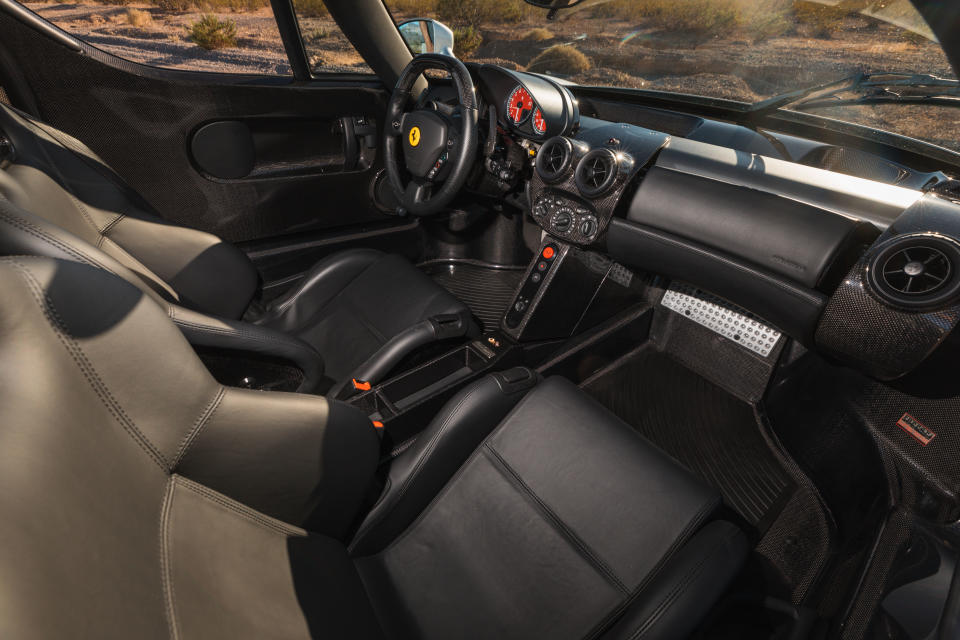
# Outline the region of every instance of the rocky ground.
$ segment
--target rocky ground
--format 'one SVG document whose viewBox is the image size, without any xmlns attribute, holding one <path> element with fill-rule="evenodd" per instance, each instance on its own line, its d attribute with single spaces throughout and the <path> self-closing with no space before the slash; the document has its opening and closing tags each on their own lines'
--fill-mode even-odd
<svg viewBox="0 0 960 640">
<path fill-rule="evenodd" d="M 658 89 L 714 96 L 750 102 L 798 87 L 834 80 L 861 70 L 922 72 L 954 77 L 938 44 L 908 35 L 896 28 L 865 17 L 848 18 L 830 37 L 817 37 L 801 28 L 789 35 L 755 42 L 735 37 L 703 40 L 681 34 L 658 32 L 641 24 L 588 18 L 576 13 L 565 20 L 514 25 L 481 25 L 483 44 L 468 57 L 472 60 L 493 62 L 523 69 L 544 49 L 557 44 L 570 44 L 586 55 L 590 62 L 590 70 L 565 75 L 562 69 L 531 69 L 565 76 L 584 84 Z M 239 47 L 206 52 L 190 41 L 185 27 L 200 17 L 200 12 L 175 13 L 136 3 L 124 6 L 66 2 L 62 3 L 27 3 L 28 7 L 89 43 L 136 62 L 164 67 L 210 71 L 272 74 L 289 73 L 289 66 L 270 10 L 219 14 L 237 22 Z M 835 109 L 828 115 L 884 128 L 960 150 L 960 109 L 888 106 Z M 370 71 L 329 18 L 301 19 L 305 44 L 316 72 Z M 128 9 L 132 8 L 150 13 L 150 22 L 137 27 L 129 23 Z M 536 38 L 525 38 L 534 28 L 547 29 Z"/>
</svg>

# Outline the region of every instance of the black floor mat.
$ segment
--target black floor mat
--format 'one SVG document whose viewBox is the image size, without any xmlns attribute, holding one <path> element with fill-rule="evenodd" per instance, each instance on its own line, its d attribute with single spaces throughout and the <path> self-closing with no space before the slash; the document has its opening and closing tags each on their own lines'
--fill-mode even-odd
<svg viewBox="0 0 960 640">
<path fill-rule="evenodd" d="M 794 488 L 792 480 L 769 448 L 758 428 L 753 407 L 690 371 L 666 355 L 648 346 L 623 361 L 621 365 L 587 382 L 583 388 L 651 441 L 720 491 L 726 504 L 738 513 L 761 534 L 777 515 Z"/>
<path fill-rule="evenodd" d="M 506 309 L 510 303 L 524 272 L 524 267 L 508 268 L 498 268 L 470 263 L 448 262 L 437 261 L 420 265 L 421 269 L 468 306 L 482 324 L 482 328 L 486 331 L 497 328 Z"/>
</svg>

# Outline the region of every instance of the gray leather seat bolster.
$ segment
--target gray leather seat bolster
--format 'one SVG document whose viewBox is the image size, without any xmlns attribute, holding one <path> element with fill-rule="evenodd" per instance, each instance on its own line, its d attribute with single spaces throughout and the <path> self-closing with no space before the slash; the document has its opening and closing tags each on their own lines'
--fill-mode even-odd
<svg viewBox="0 0 960 640">
<path fill-rule="evenodd" d="M 379 458 L 379 437 L 369 419 L 353 407 L 312 395 L 275 393 L 227 388 L 200 428 L 188 436 L 186 450 L 177 462 L 177 472 L 275 518 L 342 540 L 352 531 L 364 499 L 373 485 L 374 474 Z"/>
<path fill-rule="evenodd" d="M 160 540 L 171 638 L 187 640 L 231 639 L 254 639 L 307 640 L 311 638 L 349 638 L 353 640 L 376 640 L 384 638 L 358 575 L 342 543 L 269 517 L 227 497 L 180 476 L 170 478 L 164 503 Z"/>
<path fill-rule="evenodd" d="M 237 248 L 208 233 L 166 223 L 151 206 L 101 159 L 80 141 L 5 105 L 0 104 L 0 126 L 12 143 L 14 149 L 13 164 L 3 172 L 18 183 L 16 188 L 6 185 L 7 197 L 24 208 L 32 210 L 123 262 L 136 262 L 149 274 L 133 269 L 155 287 L 157 279 L 176 292 L 180 303 L 203 312 L 238 319 L 250 304 L 258 284 L 259 276 L 249 259 Z"/>
</svg>

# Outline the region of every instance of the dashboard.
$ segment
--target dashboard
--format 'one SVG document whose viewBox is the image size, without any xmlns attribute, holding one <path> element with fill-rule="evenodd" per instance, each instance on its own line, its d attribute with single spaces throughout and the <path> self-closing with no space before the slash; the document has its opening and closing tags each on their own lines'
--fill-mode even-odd
<svg viewBox="0 0 960 640">
<path fill-rule="evenodd" d="M 757 130 L 687 114 L 591 97 L 575 97 L 572 89 L 553 79 L 487 65 L 473 68 L 489 128 L 487 153 L 492 135 L 514 154 L 486 163 L 504 179 L 506 163 L 517 175 L 523 206 L 558 252 L 570 246 L 605 254 L 620 264 L 700 288 L 740 306 L 805 345 L 888 381 L 919 369 L 947 340 L 960 318 L 960 190 L 940 171 L 919 171 L 877 155 L 774 132 Z"/>
</svg>

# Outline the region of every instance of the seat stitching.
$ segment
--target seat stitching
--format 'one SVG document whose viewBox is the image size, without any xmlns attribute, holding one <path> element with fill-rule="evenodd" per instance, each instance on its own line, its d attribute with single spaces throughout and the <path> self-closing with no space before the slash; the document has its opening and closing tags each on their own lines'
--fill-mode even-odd
<svg viewBox="0 0 960 640">
<path fill-rule="evenodd" d="M 48 296 L 44 294 L 39 283 L 24 265 L 16 261 L 10 261 L 22 275 L 42 312 L 48 322 L 104 406 L 145 452 L 165 471 L 170 471 L 164 457 L 153 444 L 137 427 L 116 400 L 78 344 L 64 333 L 65 323 Z"/>
<path fill-rule="evenodd" d="M 401 534 L 397 536 L 375 555 L 381 555 L 398 545 L 417 530 L 427 518 L 432 511 L 453 488 L 467 472 L 471 465 L 479 458 L 483 457 L 484 444 L 494 438 L 509 424 L 511 419 L 529 399 L 531 394 L 527 393 L 508 413 L 487 436 L 482 444 L 477 446 L 467 459 L 457 470 L 437 494 L 432 498 L 427 506 L 423 508 L 412 523 L 405 528 Z"/>
<path fill-rule="evenodd" d="M 183 319 L 177 316 L 175 311 L 170 307 L 168 314 L 172 321 L 179 326 L 219 335 L 234 336 L 245 338 L 255 341 L 274 343 L 281 345 L 294 346 L 298 348 L 304 348 L 304 345 L 298 344 L 301 340 L 297 338 L 271 336 L 241 328 L 221 328 L 197 323 Z M 304 343 L 315 353 L 317 353 L 315 349 L 307 343 Z"/>
<path fill-rule="evenodd" d="M 627 640 L 637 640 L 646 634 L 662 616 L 665 611 L 673 604 L 702 572 L 703 568 L 716 551 L 736 535 L 739 531 L 731 530 L 711 547 L 709 552 L 693 567 L 687 573 L 683 578 L 664 598 L 631 636 Z"/>
<path fill-rule="evenodd" d="M 142 281 L 148 286 L 152 288 L 160 287 L 171 298 L 177 301 L 180 301 L 180 294 L 174 289 L 172 285 L 165 280 L 151 268 L 113 240 L 113 239 L 102 235 L 97 247 L 109 255 L 102 247 L 103 243 L 109 243 L 136 265 L 132 267 L 127 267 Z M 118 257 L 114 259 L 119 261 Z"/>
<path fill-rule="evenodd" d="M 56 174 L 59 179 L 57 182 L 68 196 L 81 216 L 88 224 L 101 237 L 97 244 L 98 248 L 102 240 L 103 236 L 100 228 L 91 217 L 85 206 L 74 193 L 64 175 L 43 144 L 37 145 L 47 162 L 51 170 Z M 50 136 L 65 147 L 61 141 L 54 136 Z"/>
<path fill-rule="evenodd" d="M 220 386 L 219 390 L 197 418 L 192 427 L 185 435 L 175 456 L 171 464 L 171 469 L 176 468 L 183 458 L 192 444 L 217 410 L 225 394 L 224 386 Z"/>
<path fill-rule="evenodd" d="M 314 279 L 305 278 L 304 280 L 294 293 L 290 294 L 288 298 L 278 304 L 270 315 L 274 318 L 282 316 L 307 290 L 313 286 Z M 384 256 L 375 256 L 356 276 L 345 283 L 328 301 L 321 309 L 328 306 L 354 281 L 373 266 L 382 260 Z"/>
<path fill-rule="evenodd" d="M 720 502 L 720 498 L 716 497 L 704 504 L 701 508 L 687 524 L 658 562 L 633 591 L 626 600 L 612 610 L 586 637 L 595 639 L 601 633 L 629 607 L 656 576 L 660 573 L 671 557 L 675 554 L 677 549 L 685 543 L 693 531 L 699 527 L 707 516 L 715 510 Z"/>
<path fill-rule="evenodd" d="M 106 237 L 107 233 L 113 230 L 113 228 L 117 226 L 119 222 L 127 218 L 127 215 L 121 213 L 115 218 L 106 224 L 100 232 L 102 236 Z"/>
<path fill-rule="evenodd" d="M 371 322 L 370 322 L 364 313 L 364 309 L 356 305 L 351 300 L 347 300 L 340 306 L 348 306 L 353 312 L 354 319 L 371 333 L 375 338 L 381 342 L 380 348 L 390 340 Z"/>
<path fill-rule="evenodd" d="M 455 416 L 459 418 L 458 414 L 463 405 L 475 394 L 476 390 L 461 398 L 457 405 L 449 412 L 438 430 L 430 440 L 424 450 L 420 455 L 411 472 L 402 484 L 392 504 L 372 521 L 365 523 L 355 536 L 353 540 L 359 540 L 372 528 L 377 525 L 394 512 L 408 489 L 420 472 L 442 436 L 447 431 Z"/>
<path fill-rule="evenodd" d="M 181 475 L 175 475 L 178 485 L 182 486 L 253 523 L 283 535 L 300 536 L 307 535 L 304 530 L 275 519 L 248 508 L 212 490 Z"/>
<path fill-rule="evenodd" d="M 78 147 L 84 147 L 83 143 L 39 121 L 28 119 L 28 122 L 45 133 L 66 150 L 118 190 L 124 198 L 132 200 L 127 192 L 133 191 L 132 187 L 115 178 L 112 174 L 116 173 L 106 165 L 105 161 L 99 158 L 95 158 L 96 162 Z M 61 186 L 73 197 L 73 192 L 59 167 L 41 143 L 38 145 L 52 168 L 59 176 L 61 180 Z M 127 215 L 119 212 L 116 218 L 107 223 L 101 230 L 92 219 L 87 219 L 97 232 L 102 235 Z M 131 202 L 136 208 L 140 208 L 137 203 Z M 83 214 L 82 205 L 77 204 Z M 102 239 L 96 244 L 99 248 Z M 109 169 L 109 174 L 104 168 Z M 92 150 L 86 148 L 92 154 Z"/>
<path fill-rule="evenodd" d="M 53 236 L 47 233 L 23 219 L 12 215 L 4 211 L 0 210 L 0 216 L 13 226 L 55 246 L 75 257 L 78 261 L 98 267 L 108 271 L 110 270 L 97 263 L 90 258 L 74 249 L 73 247 L 58 240 Z"/>
<path fill-rule="evenodd" d="M 518 488 L 538 509 L 548 522 L 585 559 L 602 575 L 610 581 L 623 595 L 628 595 L 630 591 L 609 565 L 570 527 L 544 502 L 509 464 L 489 443 L 485 443 L 485 448 L 494 464 L 504 477 Z"/>
<path fill-rule="evenodd" d="M 160 548 L 161 578 L 165 602 L 164 612 L 169 625 L 170 637 L 176 640 L 179 636 L 179 630 L 176 616 L 174 583 L 172 577 L 172 555 L 170 551 L 170 544 L 169 528 L 172 518 L 172 507 L 176 485 L 173 476 L 168 476 L 161 508 L 160 531 Z"/>
</svg>

